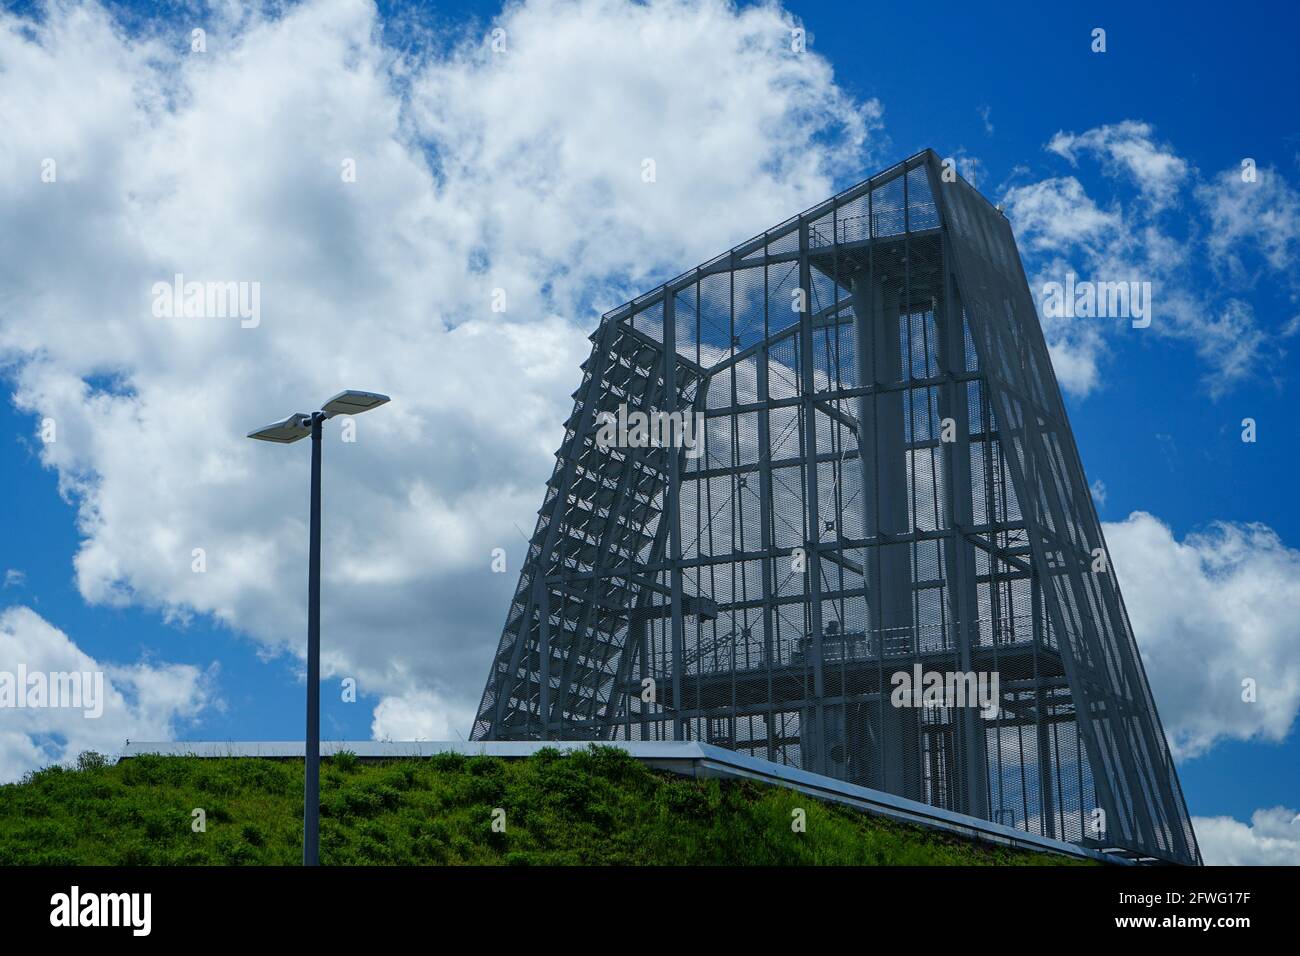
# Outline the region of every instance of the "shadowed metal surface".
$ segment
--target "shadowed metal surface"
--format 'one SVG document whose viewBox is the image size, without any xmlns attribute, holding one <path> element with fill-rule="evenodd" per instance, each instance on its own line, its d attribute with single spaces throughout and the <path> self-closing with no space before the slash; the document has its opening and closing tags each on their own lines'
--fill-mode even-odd
<svg viewBox="0 0 1300 956">
<path fill-rule="evenodd" d="M 700 741 L 1049 838 L 1149 859 L 1199 864 L 1200 854 L 1106 548 L 1010 227 L 1000 213 L 928 149 L 607 314 L 597 330 L 474 726 L 473 740 Z M 632 411 L 701 414 L 702 446 L 607 447 L 597 439 L 602 413 L 617 414 Z M 896 675 L 921 671 L 998 676 L 998 697 L 989 712 L 948 702 L 901 708 L 890 701 Z"/>
</svg>

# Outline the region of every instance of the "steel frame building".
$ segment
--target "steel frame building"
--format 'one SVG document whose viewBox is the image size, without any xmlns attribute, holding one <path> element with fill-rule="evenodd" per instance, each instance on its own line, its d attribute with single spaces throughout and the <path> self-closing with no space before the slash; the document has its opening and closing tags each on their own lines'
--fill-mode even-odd
<svg viewBox="0 0 1300 956">
<path fill-rule="evenodd" d="M 1098 521 L 1009 222 L 928 149 L 603 316 L 593 342 L 472 732 L 475 740 L 691 740 L 711 744 L 1052 838 L 1150 860 L 1197 864 L 1201 857 Z M 944 700 L 897 707 L 898 674 L 998 675 L 998 699 L 990 712 Z M 621 411 L 704 416 L 696 444 L 599 441 L 601 425 Z"/>
</svg>

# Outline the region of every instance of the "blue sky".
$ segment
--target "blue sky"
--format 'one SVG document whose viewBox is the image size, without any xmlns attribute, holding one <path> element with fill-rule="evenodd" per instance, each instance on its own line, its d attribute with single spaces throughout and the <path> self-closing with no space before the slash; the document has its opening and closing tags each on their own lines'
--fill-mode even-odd
<svg viewBox="0 0 1300 956">
<path fill-rule="evenodd" d="M 333 738 L 464 735 L 496 642 L 534 511 L 597 314 L 927 145 L 958 162 L 1016 226 L 1032 287 L 1069 269 L 1081 277 L 1154 279 L 1157 305 L 1153 327 L 1051 328 L 1054 353 L 1093 371 L 1062 374 L 1072 424 L 1102 517 L 1161 706 L 1178 724 L 1181 777 L 1192 816 L 1249 822 L 1256 811 L 1300 807 L 1300 744 L 1292 728 L 1300 694 L 1300 511 L 1294 502 L 1300 243 L 1295 202 L 1300 159 L 1295 10 L 1256 4 L 1234 16 L 1195 2 L 1173 13 L 1129 3 L 1064 10 L 1042 3 L 886 5 L 798 2 L 764 10 L 587 1 L 523 5 L 498 20 L 499 4 L 301 8 L 238 19 L 172 5 L 89 15 L 81 5 L 11 8 L 47 30 L 38 44 L 8 21 L 0 55 L 0 119 L 23 134 L 0 154 L 6 180 L 0 201 L 41 263 L 9 239 L 0 295 L 0 357 L 7 387 L 0 408 L 0 477 L 9 506 L 0 547 L 0 611 L 25 606 L 90 659 L 175 676 L 184 689 L 162 699 L 145 678 L 122 679 L 128 728 L 192 739 L 284 739 L 300 735 L 305 447 L 243 449 L 242 432 L 347 385 L 393 391 L 397 401 L 363 425 L 357 445 L 326 445 L 326 545 L 340 565 L 326 587 L 324 733 Z M 180 272 L 264 276 L 269 316 L 260 338 L 222 326 L 163 340 L 135 335 L 118 276 Z M 602 163 L 602 129 L 613 144 L 609 164 L 659 154 L 664 188 L 648 205 Z M 745 42 L 799 23 L 809 32 L 808 57 L 797 65 Z M 61 193 L 15 184 L 20 170 L 53 153 L 64 156 Z M 1224 698 L 1240 676 L 1255 676 L 1271 702 L 1265 718 Z M 663 63 L 627 61 L 622 22 L 656 39 Z M 484 58 L 480 38 L 498 24 L 506 27 L 517 67 Z M 65 756 L 68 728 L 22 728 L 47 758 Z M 1222 845 L 1247 856 L 1272 818 L 1247 831 L 1219 822 Z M 1262 202 L 1223 179 L 1249 156 L 1261 172 Z M 360 154 L 358 191 L 334 199 L 337 157 Z M 486 315 L 478 280 L 512 293 L 507 317 Z M 187 574 L 191 543 L 212 540 L 210 577 Z M 36 439 L 45 414 L 66 425 L 67 442 L 51 450 Z M 278 288 L 307 292 L 308 304 L 276 312 Z M 187 50 L 193 23 L 207 26 L 206 60 Z M 494 546 L 511 553 L 511 574 L 485 571 Z M 340 701 L 338 679 L 359 675 L 360 700 Z M 116 82 L 75 83 L 77 70 L 98 70 Z M 1090 51 L 1092 28 L 1106 29 L 1106 52 Z M 1257 421 L 1258 442 L 1240 440 L 1245 417 Z M 1269 211 L 1272 246 L 1251 216 Z M 728 95 L 696 114 L 712 88 Z"/>
</svg>

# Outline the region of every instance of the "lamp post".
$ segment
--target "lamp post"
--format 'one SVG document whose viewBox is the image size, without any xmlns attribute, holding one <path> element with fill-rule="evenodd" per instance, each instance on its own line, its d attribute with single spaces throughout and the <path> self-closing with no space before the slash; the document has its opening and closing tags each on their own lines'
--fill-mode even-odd
<svg viewBox="0 0 1300 956">
<path fill-rule="evenodd" d="M 304 825 L 303 866 L 314 866 L 319 864 L 319 775 L 320 741 L 319 723 L 320 635 L 320 566 L 322 426 L 325 421 L 339 414 L 355 415 L 390 401 L 386 395 L 356 390 L 344 390 L 326 402 L 319 411 L 294 414 L 283 420 L 249 433 L 247 437 L 282 444 L 292 443 L 310 435 L 312 441 L 310 503 L 306 735 L 305 740 Z"/>
</svg>

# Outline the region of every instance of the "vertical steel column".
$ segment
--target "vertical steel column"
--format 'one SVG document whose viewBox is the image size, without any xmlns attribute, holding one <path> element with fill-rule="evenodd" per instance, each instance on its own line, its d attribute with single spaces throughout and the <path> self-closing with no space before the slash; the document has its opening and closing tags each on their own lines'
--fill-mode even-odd
<svg viewBox="0 0 1300 956">
<path fill-rule="evenodd" d="M 965 358 L 964 335 L 959 304 L 955 300 L 945 247 L 944 254 L 945 298 L 940 336 L 940 371 L 947 378 L 940 392 L 940 414 L 953 420 L 956 440 L 943 446 L 948 478 L 948 532 L 943 541 L 949 605 L 955 627 L 961 669 L 968 674 L 974 670 L 974 650 L 980 640 L 974 547 L 965 537 L 972 524 L 969 406 L 967 400 L 967 386 L 952 377 L 964 370 Z M 965 785 L 965 812 L 988 820 L 990 812 L 987 778 L 988 773 L 983 720 L 972 707 L 965 707 L 960 713 L 961 762 Z"/>
<path fill-rule="evenodd" d="M 886 294 L 887 277 L 877 277 L 875 262 L 877 240 L 872 239 L 872 265 L 853 274 L 852 289 L 859 382 L 874 389 L 859 400 L 859 451 L 864 493 L 863 532 L 868 541 L 868 588 L 874 587 L 875 617 L 879 623 L 882 678 L 891 638 L 907 642 L 907 655 L 892 655 L 910 665 L 914 658 L 912 609 L 913 603 L 910 543 L 890 540 L 910 533 L 905 407 L 899 326 L 898 294 Z M 913 799 L 922 799 L 918 715 L 909 710 L 886 707 L 887 694 L 882 683 L 878 754 L 879 787 Z M 868 488 L 875 494 L 868 500 Z"/>
<path fill-rule="evenodd" d="M 550 739 L 549 732 L 551 719 L 550 704 L 550 691 L 551 641 L 549 615 L 550 607 L 550 588 L 543 575 L 538 575 L 534 580 L 536 593 L 534 597 L 539 619 L 539 698 L 538 715 L 541 723 L 540 732 L 541 739 L 545 740 Z"/>
<path fill-rule="evenodd" d="M 948 534 L 943 541 L 949 606 L 957 634 L 960 667 L 968 673 L 974 670 L 974 651 L 981 639 L 974 547 L 966 537 L 973 522 L 970 426 L 968 384 L 956 378 L 966 371 L 965 338 L 963 307 L 957 287 L 949 235 L 952 225 L 944 209 L 936 201 L 936 211 L 941 225 L 940 262 L 943 286 L 943 303 L 936 303 L 935 319 L 938 330 L 939 371 L 946 379 L 939 392 L 941 416 L 954 420 L 955 441 L 944 446 L 948 489 Z M 965 812 L 991 820 L 986 739 L 982 718 L 968 707 L 961 714 L 961 755 L 965 786 Z M 932 197 L 937 197 L 943 184 L 932 162 L 927 159 L 920 168 L 924 169 Z M 991 451 L 991 443 L 985 435 L 985 451 Z"/>
<path fill-rule="evenodd" d="M 807 219 L 801 219 L 799 226 L 799 286 L 802 292 L 803 306 L 800 312 L 800 370 L 803 424 L 803 455 L 805 483 L 805 533 L 808 616 L 813 674 L 815 755 L 813 770 L 823 774 L 831 774 L 826 716 L 822 645 L 820 538 L 821 529 L 819 505 L 816 414 L 816 390 L 811 300 L 812 283 L 809 256 Z M 801 750 L 807 748 L 808 736 L 801 725 Z"/>
<path fill-rule="evenodd" d="M 650 658 L 649 623 L 644 614 L 633 618 L 638 630 L 637 637 L 639 644 L 640 675 L 643 687 L 645 679 L 650 673 Z M 650 723 L 647 718 L 648 711 L 647 702 L 641 700 L 637 711 L 641 717 L 640 728 L 640 740 L 646 740 L 650 739 Z M 658 708 L 658 699 L 657 694 L 653 703 Z M 656 727 L 660 726 L 657 721 Z"/>
<path fill-rule="evenodd" d="M 674 707 L 673 740 L 685 740 L 685 721 L 681 716 L 683 705 L 684 626 L 682 600 L 682 556 L 680 518 L 680 456 L 675 449 L 668 449 L 668 490 L 664 515 L 669 524 L 669 537 L 671 596 L 672 682 Z M 672 415 L 677 409 L 677 363 L 674 297 L 666 294 L 663 303 L 663 337 L 664 411 Z"/>
<path fill-rule="evenodd" d="M 316 866 L 319 862 L 320 670 L 320 573 L 321 551 L 321 469 L 323 412 L 315 412 L 311 418 L 312 459 L 311 464 L 308 624 L 306 743 L 304 797 L 304 866 Z"/>
<path fill-rule="evenodd" d="M 757 413 L 760 517 L 761 540 L 763 659 L 769 706 L 765 716 L 767 736 L 767 759 L 775 761 L 777 757 L 777 736 L 773 729 L 780 712 L 775 705 L 773 672 L 779 653 L 775 642 L 773 600 L 775 564 L 773 551 L 775 547 L 772 500 L 769 371 L 770 351 L 765 339 L 763 347 L 756 356 L 757 369 L 756 373 L 759 409 Z M 765 335 L 768 331 L 766 274 L 765 268 L 764 287 Z"/>
<path fill-rule="evenodd" d="M 1057 826 L 1054 791 L 1051 770 L 1053 764 L 1059 764 L 1059 754 L 1055 754 L 1048 736 L 1049 720 L 1047 700 L 1040 671 L 1045 635 L 1042 608 L 1042 583 L 1036 568 L 1031 575 L 1031 622 L 1034 646 L 1034 675 L 1037 742 L 1039 756 L 1038 763 L 1041 816 L 1044 822 L 1043 834 L 1055 838 Z"/>
</svg>

